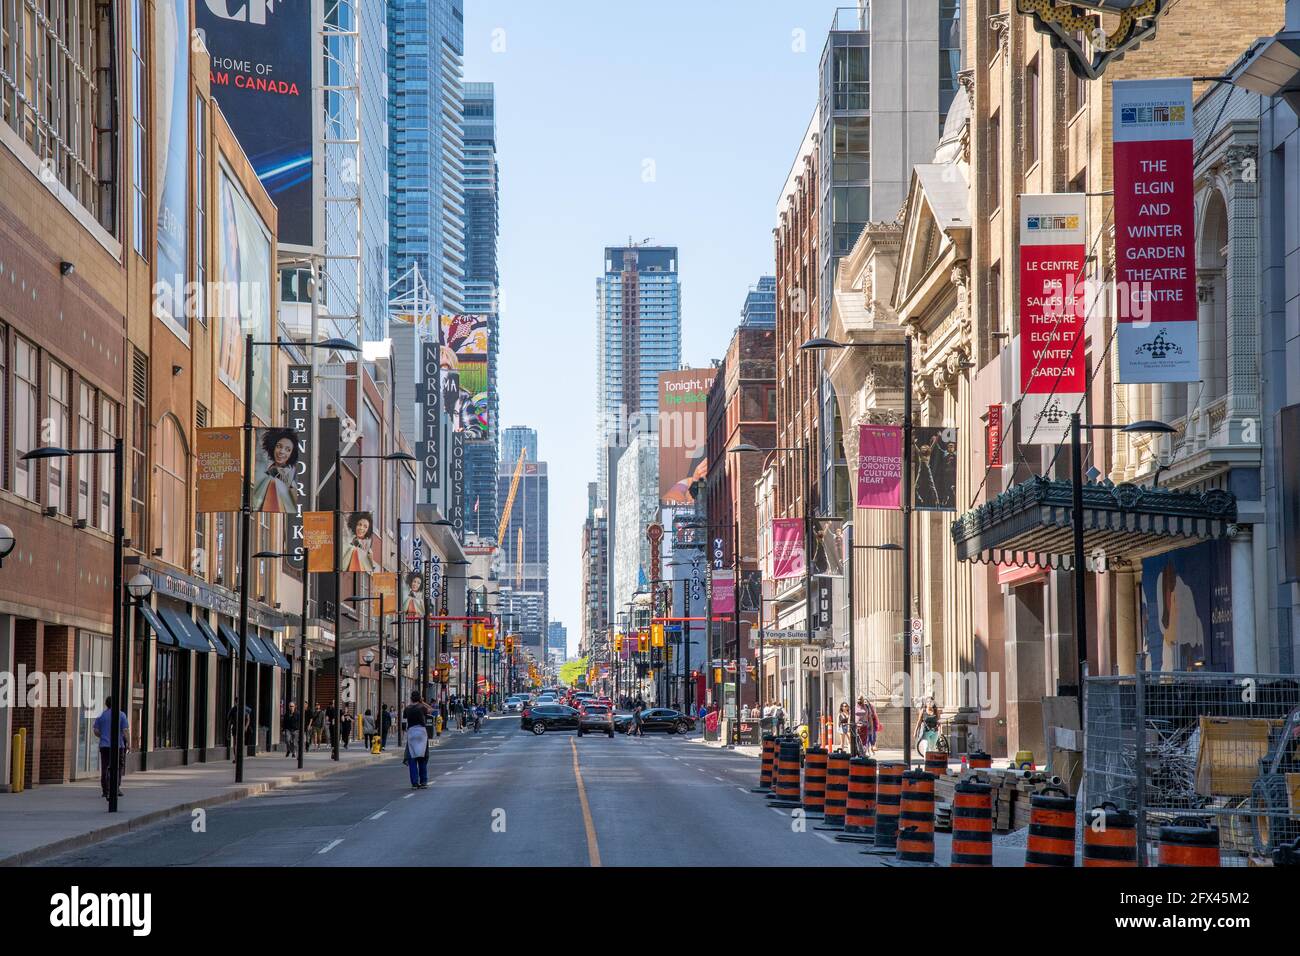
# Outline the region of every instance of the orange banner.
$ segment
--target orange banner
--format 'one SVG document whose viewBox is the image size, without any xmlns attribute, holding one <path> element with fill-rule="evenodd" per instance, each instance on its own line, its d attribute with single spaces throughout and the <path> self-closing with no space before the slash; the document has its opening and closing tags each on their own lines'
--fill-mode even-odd
<svg viewBox="0 0 1300 956">
<path fill-rule="evenodd" d="M 240 428 L 199 428 L 196 434 L 196 509 L 200 512 L 238 512 L 242 503 L 242 482 Z"/>
<path fill-rule="evenodd" d="M 371 584 L 372 594 L 381 598 L 379 603 L 381 616 L 395 613 L 397 608 L 396 591 L 396 572 L 378 572 L 371 574 Z"/>
<path fill-rule="evenodd" d="M 303 546 L 307 553 L 307 571 L 315 573 L 334 573 L 335 550 L 333 541 L 334 512 L 303 512 Z"/>
</svg>

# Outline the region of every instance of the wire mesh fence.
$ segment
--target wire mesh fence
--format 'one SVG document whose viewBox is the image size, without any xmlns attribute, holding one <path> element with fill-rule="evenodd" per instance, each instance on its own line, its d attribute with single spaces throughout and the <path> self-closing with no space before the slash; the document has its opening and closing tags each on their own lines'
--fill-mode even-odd
<svg viewBox="0 0 1300 956">
<path fill-rule="evenodd" d="M 1084 800 L 1090 809 L 1108 803 L 1137 815 L 1139 837 L 1154 862 L 1163 827 L 1209 827 L 1216 830 L 1222 866 L 1296 861 L 1300 856 L 1300 681 L 1295 676 L 1190 672 L 1163 673 L 1145 672 L 1134 675 L 1090 678 L 1087 685 Z"/>
</svg>

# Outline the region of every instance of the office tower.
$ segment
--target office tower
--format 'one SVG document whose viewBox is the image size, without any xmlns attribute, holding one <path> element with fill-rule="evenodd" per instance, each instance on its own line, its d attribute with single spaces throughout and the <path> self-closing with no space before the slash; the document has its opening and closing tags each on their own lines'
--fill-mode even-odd
<svg viewBox="0 0 1300 956">
<path fill-rule="evenodd" d="M 610 621 L 609 608 L 609 530 L 605 509 L 596 502 L 596 482 L 588 483 L 588 510 L 582 531 L 582 581 L 583 615 L 580 633 L 579 654 L 586 654 L 590 652 L 597 637 L 606 631 Z"/>
<path fill-rule="evenodd" d="M 535 457 L 525 461 L 516 485 L 513 468 L 497 478 L 497 506 L 501 515 L 508 518 L 500 546 L 499 582 L 519 593 L 534 593 L 540 596 L 540 616 L 534 629 L 521 631 L 525 644 L 544 647 L 549 595 L 549 541 L 548 512 L 549 494 L 546 462 L 536 461 Z M 532 448 L 535 455 L 536 444 L 533 431 Z"/>
<path fill-rule="evenodd" d="M 608 467 L 611 447 L 624 447 L 636 433 L 654 433 L 656 426 L 659 373 L 679 368 L 681 360 L 681 305 L 677 247 L 632 244 L 604 249 L 604 271 L 597 281 L 597 413 L 598 417 L 597 456 L 598 499 L 606 504 L 610 493 Z"/>
<path fill-rule="evenodd" d="M 614 585 L 611 612 L 615 614 L 623 611 L 639 589 L 649 587 L 651 549 L 646 532 L 648 526 L 659 521 L 661 514 L 659 494 L 659 447 L 657 433 L 637 433 L 619 457 L 615 485 L 612 497 L 618 500 L 619 516 L 611 546 L 612 551 L 611 570 Z"/>
<path fill-rule="evenodd" d="M 488 319 L 487 367 L 488 377 L 488 432 L 486 440 L 466 445 L 466 498 L 478 505 L 469 526 L 486 535 L 494 535 L 497 527 L 496 482 L 498 468 L 499 402 L 497 387 L 500 318 L 498 312 L 499 275 L 497 253 L 499 222 L 498 168 L 496 154 L 495 101 L 493 83 L 465 83 L 463 139 L 465 152 L 465 238 L 466 244 L 464 309 L 466 313 L 486 315 Z"/>
<path fill-rule="evenodd" d="M 539 663 L 546 660 L 545 650 L 547 634 L 546 605 L 546 596 L 543 592 L 518 589 L 503 585 L 500 589 L 500 602 L 501 612 L 511 633 L 518 635 L 522 647 L 532 650 Z"/>
<path fill-rule="evenodd" d="M 551 621 L 548 626 L 547 649 L 548 660 L 551 653 L 558 650 L 561 654 L 566 653 L 567 643 L 567 629 L 562 622 Z"/>
<path fill-rule="evenodd" d="M 745 298 L 741 312 L 742 319 L 741 326 L 748 328 L 774 328 L 776 319 L 776 276 L 762 276 L 755 286 L 751 286 Z"/>
<path fill-rule="evenodd" d="M 501 471 L 503 477 L 510 477 L 519 458 L 521 450 L 525 452 L 525 461 L 538 461 L 537 431 L 525 426 L 509 426 L 502 431 L 502 450 L 501 459 L 503 464 Z"/>
</svg>

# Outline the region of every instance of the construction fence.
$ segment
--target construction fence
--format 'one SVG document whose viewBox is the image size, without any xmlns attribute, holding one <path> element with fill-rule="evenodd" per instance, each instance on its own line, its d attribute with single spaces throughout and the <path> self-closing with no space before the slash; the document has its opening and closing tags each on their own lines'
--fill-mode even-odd
<svg viewBox="0 0 1300 956">
<path fill-rule="evenodd" d="M 1084 788 L 1080 808 L 1093 808 L 1107 804 L 1136 814 L 1139 845 L 1153 862 L 1161 826 L 1207 826 L 1217 830 L 1222 866 L 1294 861 L 1300 852 L 1300 681 L 1293 675 L 1236 674 L 1199 672 L 1143 672 L 1132 675 L 1088 678 L 1085 701 Z"/>
</svg>

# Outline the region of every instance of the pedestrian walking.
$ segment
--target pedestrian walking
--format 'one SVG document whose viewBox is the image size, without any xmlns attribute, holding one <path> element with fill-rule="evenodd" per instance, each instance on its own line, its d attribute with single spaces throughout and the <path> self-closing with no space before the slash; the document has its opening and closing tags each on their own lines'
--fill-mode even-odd
<svg viewBox="0 0 1300 956">
<path fill-rule="evenodd" d="M 242 724 L 237 720 L 238 706 L 233 704 L 228 712 L 228 737 L 230 741 L 231 757 L 232 762 L 236 759 L 236 752 L 237 748 L 246 744 L 248 731 L 251 723 L 252 715 L 252 709 L 250 705 L 245 705 Z"/>
<path fill-rule="evenodd" d="M 774 705 L 773 716 L 774 723 L 777 735 L 782 735 L 786 721 L 786 711 L 782 704 L 778 703 Z"/>
<path fill-rule="evenodd" d="M 362 728 L 365 744 L 365 748 L 368 752 L 373 749 L 373 740 L 377 733 L 375 717 L 368 707 L 364 712 L 362 722 Z"/>
<path fill-rule="evenodd" d="M 298 731 L 301 717 L 296 708 L 296 702 L 290 701 L 282 720 L 282 736 L 284 741 L 286 757 L 294 757 L 297 753 Z"/>
<path fill-rule="evenodd" d="M 642 718 L 643 705 L 638 698 L 638 703 L 634 706 L 633 713 L 633 735 L 637 737 L 643 737 Z"/>
<path fill-rule="evenodd" d="M 351 737 L 353 726 L 353 716 L 350 710 L 350 705 L 344 704 L 343 711 L 340 719 L 341 733 L 341 743 L 343 748 L 347 749 Z"/>
<path fill-rule="evenodd" d="M 335 703 L 331 702 L 330 706 L 326 709 L 329 744 L 332 751 L 338 743 L 339 727 L 339 712 Z"/>
<path fill-rule="evenodd" d="M 113 698 L 109 696 L 105 701 L 104 709 L 93 723 L 93 733 L 98 742 L 101 777 L 101 794 L 106 799 L 110 799 L 111 757 L 112 739 L 110 729 L 112 721 Z M 125 711 L 119 709 L 119 754 L 117 779 L 113 784 L 116 788 L 117 796 L 122 796 L 121 782 L 123 778 L 129 731 L 129 723 Z"/>
<path fill-rule="evenodd" d="M 877 737 L 881 725 L 874 706 L 863 696 L 859 696 L 857 701 L 856 716 L 857 731 L 860 746 L 864 755 L 870 757 L 875 755 Z"/>
<path fill-rule="evenodd" d="M 426 705 L 422 703 L 418 691 L 412 691 L 410 697 L 411 704 L 402 713 L 407 725 L 407 734 L 404 761 L 408 766 L 410 781 L 413 789 L 428 788 L 428 768 L 429 744 L 426 726 L 426 719 L 429 711 Z"/>
<path fill-rule="evenodd" d="M 850 709 L 847 701 L 843 701 L 840 706 L 837 717 L 838 743 L 839 750 L 848 751 L 851 745 L 850 736 Z"/>
<path fill-rule="evenodd" d="M 385 750 L 393 719 L 393 713 L 385 703 L 381 708 L 380 722 L 381 750 Z"/>
<path fill-rule="evenodd" d="M 327 716 L 324 707 L 318 704 L 313 714 L 311 728 L 312 732 L 308 750 L 312 745 L 319 746 L 325 741 L 326 733 Z"/>
</svg>

